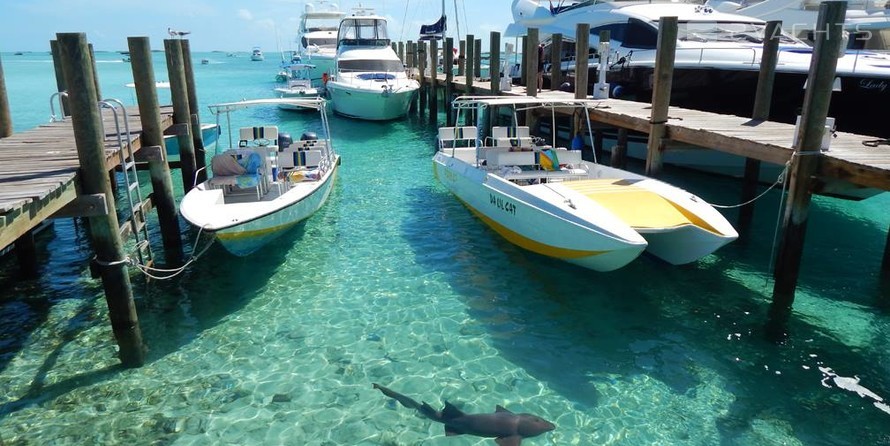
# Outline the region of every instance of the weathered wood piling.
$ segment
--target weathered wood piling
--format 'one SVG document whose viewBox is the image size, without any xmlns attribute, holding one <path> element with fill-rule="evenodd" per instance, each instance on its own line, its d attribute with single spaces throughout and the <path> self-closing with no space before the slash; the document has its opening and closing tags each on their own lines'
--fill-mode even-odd
<svg viewBox="0 0 890 446">
<path fill-rule="evenodd" d="M 647 146 L 647 155 L 645 173 L 649 176 L 657 176 L 662 171 L 662 163 L 663 141 L 669 110 L 678 28 L 678 17 L 661 17 L 659 25 L 656 59 L 654 71 L 654 83 L 652 97 L 652 109 L 650 121 L 651 126 Z"/>
<path fill-rule="evenodd" d="M 188 89 L 183 58 L 182 49 L 178 39 L 165 39 L 164 43 L 174 114 L 174 129 L 180 150 L 180 166 L 184 193 L 190 191 L 196 182 L 196 170 L 195 151 L 191 127 L 191 114 L 188 97 Z"/>
<path fill-rule="evenodd" d="M 59 33 L 57 37 L 68 95 L 81 170 L 81 194 L 104 194 L 108 210 L 115 209 L 115 203 L 106 169 L 104 146 L 104 132 L 97 105 L 99 100 L 95 87 L 95 76 L 85 33 Z M 119 356 L 123 365 L 129 367 L 139 367 L 145 362 L 145 349 L 137 316 L 127 266 L 126 255 L 124 251 L 116 213 L 111 211 L 105 215 L 90 217 L 90 237 L 96 256 L 94 261 L 101 275 L 113 331 L 119 347 Z"/>
</svg>

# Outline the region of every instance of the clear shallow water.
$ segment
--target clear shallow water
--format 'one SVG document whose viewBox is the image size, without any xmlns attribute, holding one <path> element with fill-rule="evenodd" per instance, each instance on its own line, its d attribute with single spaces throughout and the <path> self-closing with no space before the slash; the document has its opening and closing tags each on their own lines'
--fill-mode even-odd
<svg viewBox="0 0 890 446">
<path fill-rule="evenodd" d="M 372 390 L 373 381 L 438 407 L 447 399 L 468 412 L 491 412 L 498 403 L 514 411 L 532 412 L 557 424 L 556 431 L 525 441 L 529 444 L 735 444 L 890 444 L 890 414 L 875 398 L 890 398 L 890 320 L 878 273 L 888 225 L 889 194 L 857 203 L 816 198 L 811 215 L 789 343 L 779 347 L 764 341 L 762 330 L 772 290 L 768 272 L 779 193 L 769 194 L 757 208 L 755 236 L 748 244 L 734 243 L 695 264 L 675 268 L 645 257 L 614 273 L 596 273 L 518 250 L 489 230 L 434 181 L 431 165 L 435 131 L 423 118 L 382 124 L 331 118 L 343 164 L 337 186 L 325 208 L 265 251 L 241 260 L 215 246 L 184 275 L 172 281 L 134 282 L 143 334 L 150 349 L 148 365 L 132 371 L 119 368 L 100 283 L 88 277 L 88 241 L 82 224 L 63 219 L 38 237 L 43 274 L 37 281 L 16 281 L 16 262 L 0 258 L 0 439 L 7 444 L 126 444 L 488 445 L 494 442 L 474 437 L 445 437 L 442 428 Z M 195 66 L 200 104 L 271 95 L 277 63 L 272 58 L 262 63 L 206 52 L 212 64 Z M 17 132 L 48 119 L 48 98 L 55 84 L 48 55 L 1 55 Z M 737 181 L 674 171 L 664 177 L 716 203 L 736 203 Z M 115 53 L 98 53 L 103 96 L 131 100 L 129 67 Z M 280 120 L 279 126 L 298 137 L 299 122 L 311 117 L 268 109 L 242 118 Z M 160 53 L 155 60 L 158 79 L 166 79 Z M 183 239 L 192 242 L 194 233 L 184 228 Z"/>
</svg>

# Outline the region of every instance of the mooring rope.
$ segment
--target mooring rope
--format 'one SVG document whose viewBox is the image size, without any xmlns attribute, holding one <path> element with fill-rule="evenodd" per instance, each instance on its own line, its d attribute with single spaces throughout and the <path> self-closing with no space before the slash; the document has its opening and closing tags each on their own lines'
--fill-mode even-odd
<svg viewBox="0 0 890 446">
<path fill-rule="evenodd" d="M 135 267 L 147 277 L 158 280 L 164 280 L 171 279 L 182 273 L 189 266 L 196 261 L 213 245 L 215 238 L 211 239 L 209 243 L 198 252 L 197 247 L 204 229 L 202 226 L 196 236 L 193 245 L 195 248 L 192 252 L 192 256 L 181 266 L 176 268 L 170 269 L 155 268 L 140 264 L 134 260 L 128 257 L 129 263 Z M 164 273 L 164 275 L 156 275 L 152 273 Z"/>
<path fill-rule="evenodd" d="M 776 181 L 771 185 L 763 192 L 757 196 L 743 203 L 738 204 L 734 205 L 721 205 L 709 203 L 712 207 L 724 209 L 729 209 L 736 208 L 748 205 L 758 200 L 767 194 L 771 190 L 779 184 L 784 184 L 786 176 L 789 171 L 791 161 L 789 160 L 785 165 L 785 167 L 782 171 L 778 176 Z M 784 191 L 784 185 L 783 188 Z"/>
</svg>

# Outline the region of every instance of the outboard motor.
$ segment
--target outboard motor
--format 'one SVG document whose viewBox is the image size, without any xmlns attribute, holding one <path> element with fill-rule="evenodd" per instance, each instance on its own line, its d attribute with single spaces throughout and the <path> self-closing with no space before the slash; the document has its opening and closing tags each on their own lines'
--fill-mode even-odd
<svg viewBox="0 0 890 446">
<path fill-rule="evenodd" d="M 293 142 L 292 136 L 288 133 L 279 133 L 277 143 L 280 150 L 288 148 Z"/>
<path fill-rule="evenodd" d="M 302 141 L 317 140 L 318 138 L 316 133 L 314 132 L 304 132 L 301 136 L 300 140 Z"/>
</svg>

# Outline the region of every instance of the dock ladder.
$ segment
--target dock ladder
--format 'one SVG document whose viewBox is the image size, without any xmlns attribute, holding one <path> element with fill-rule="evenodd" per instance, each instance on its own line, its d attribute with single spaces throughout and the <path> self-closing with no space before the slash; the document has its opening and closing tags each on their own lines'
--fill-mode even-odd
<svg viewBox="0 0 890 446">
<path fill-rule="evenodd" d="M 127 111 L 122 102 L 116 99 L 106 99 L 99 102 L 99 108 L 109 108 L 113 114 L 121 169 L 124 176 L 126 187 L 125 193 L 129 207 L 129 221 L 120 226 L 120 235 L 125 241 L 130 233 L 134 236 L 136 244 L 136 254 L 141 265 L 152 266 L 153 258 L 150 246 L 146 219 L 146 209 L 150 208 L 148 200 L 143 199 L 139 184 L 133 148 L 131 143 L 132 139 L 129 127 Z M 121 132 L 120 117 L 119 112 L 123 116 L 124 132 Z"/>
</svg>

